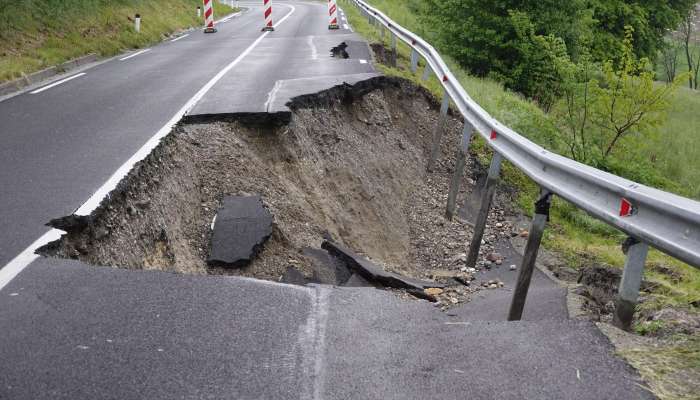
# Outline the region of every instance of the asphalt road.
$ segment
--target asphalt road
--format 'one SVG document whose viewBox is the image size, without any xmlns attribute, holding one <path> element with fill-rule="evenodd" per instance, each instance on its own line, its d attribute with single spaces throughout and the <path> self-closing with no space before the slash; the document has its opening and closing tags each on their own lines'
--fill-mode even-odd
<svg viewBox="0 0 700 400">
<path fill-rule="evenodd" d="M 49 229 L 43 225 L 53 218 L 70 214 L 81 206 L 126 161 L 135 153 L 209 82 L 233 62 L 237 62 L 206 94 L 190 113 L 229 113 L 253 110 L 265 110 L 270 93 L 278 81 L 322 75 L 330 80 L 332 76 L 374 72 L 370 64 L 354 60 L 334 60 L 329 55 L 331 44 L 345 40 L 360 40 L 347 29 L 328 31 L 325 4 L 299 1 L 275 2 L 274 14 L 277 30 L 262 37 L 263 16 L 260 3 L 240 2 L 250 10 L 218 26 L 216 34 L 205 34 L 198 30 L 179 40 L 154 46 L 144 53 L 122 60 L 126 55 L 84 71 L 85 75 L 35 94 L 28 92 L 0 102 L 0 187 L 0 220 L 5 229 L 0 230 L 0 269 Z"/>
<path fill-rule="evenodd" d="M 192 276 L 88 266 L 75 261 L 39 259 L 0 292 L 0 399 L 285 399 L 514 399 L 637 400 L 654 398 L 643 389 L 634 371 L 612 354 L 613 348 L 592 323 L 567 320 L 533 320 L 514 323 L 476 320 L 445 314 L 425 301 L 404 300 L 387 291 L 368 288 L 303 287 L 232 277 Z"/>
</svg>

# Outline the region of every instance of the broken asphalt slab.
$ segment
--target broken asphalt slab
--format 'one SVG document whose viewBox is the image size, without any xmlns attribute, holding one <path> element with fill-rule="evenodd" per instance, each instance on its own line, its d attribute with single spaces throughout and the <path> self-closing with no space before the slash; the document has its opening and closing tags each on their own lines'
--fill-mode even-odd
<svg viewBox="0 0 700 400">
<path fill-rule="evenodd" d="M 212 236 L 210 256 L 207 260 L 208 265 L 216 266 L 239 267 L 246 265 L 255 257 L 272 233 L 272 225 L 273 219 L 270 213 L 264 206 L 260 196 L 225 196 L 221 207 L 217 213 Z"/>
<path fill-rule="evenodd" d="M 377 282 L 385 286 L 400 289 L 410 289 L 423 290 L 427 288 L 442 288 L 446 285 L 434 282 L 423 281 L 406 277 L 393 273 L 384 271 L 382 268 L 374 264 L 365 258 L 358 255 L 351 250 L 330 241 L 323 241 L 322 248 L 345 262 L 349 269 L 371 282 Z"/>
</svg>

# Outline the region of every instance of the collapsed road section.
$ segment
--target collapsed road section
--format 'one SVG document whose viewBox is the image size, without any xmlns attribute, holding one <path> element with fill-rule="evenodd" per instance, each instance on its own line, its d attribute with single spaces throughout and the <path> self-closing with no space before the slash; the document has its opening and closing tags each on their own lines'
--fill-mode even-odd
<svg viewBox="0 0 700 400">
<path fill-rule="evenodd" d="M 444 295 L 446 304 L 457 304 L 467 299 L 473 274 L 461 265 L 470 228 L 464 220 L 445 221 L 442 208 L 453 165 L 450 149 L 455 149 L 462 121 L 450 116 L 442 156 L 433 174 L 425 173 L 439 105 L 429 93 L 401 79 L 378 77 L 352 85 L 342 85 L 320 93 L 298 97 L 288 104 L 290 113 L 233 115 L 219 121 L 185 121 L 176 127 L 144 161 L 138 164 L 93 214 L 76 222 L 72 215 L 51 222 L 68 233 L 40 251 L 45 255 L 77 259 L 93 264 L 136 269 L 154 269 L 186 274 L 231 274 L 292 283 L 363 284 L 412 289 L 432 288 L 431 295 Z M 474 181 L 468 176 L 463 185 L 468 191 Z M 483 170 L 470 159 L 472 171 Z M 239 203 L 251 199 L 245 207 Z"/>
</svg>

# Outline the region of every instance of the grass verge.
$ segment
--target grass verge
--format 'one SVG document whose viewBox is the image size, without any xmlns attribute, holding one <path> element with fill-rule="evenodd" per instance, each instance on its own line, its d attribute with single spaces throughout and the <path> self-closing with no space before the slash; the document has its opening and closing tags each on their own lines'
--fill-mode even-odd
<svg viewBox="0 0 700 400">
<path fill-rule="evenodd" d="M 126 49 L 139 48 L 153 44 L 180 30 L 203 25 L 203 21 L 196 16 L 196 7 L 202 3 L 198 0 L 119 0 L 115 1 L 99 0 L 38 0 L 30 2 L 15 2 L 0 10 L 0 83 L 91 53 L 96 53 L 103 57 L 115 55 Z M 217 17 L 230 13 L 234 9 L 216 2 L 215 11 Z M 141 14 L 141 33 L 135 33 L 133 19 L 136 13 Z"/>
<path fill-rule="evenodd" d="M 624 256 L 619 247 L 625 236 L 607 225 L 593 218 L 557 197 L 552 208 L 552 222 L 545 235 L 543 246 L 563 256 L 568 266 L 575 268 L 594 263 L 620 268 L 624 265 Z M 663 145 L 651 142 L 646 150 L 662 160 L 659 167 L 664 175 L 674 182 L 672 186 L 680 194 L 700 198 L 700 166 L 690 165 L 697 156 L 699 139 L 697 133 L 700 120 L 700 95 L 683 88 L 674 98 L 668 120 L 661 129 Z M 557 129 L 554 120 L 534 104 L 515 93 L 506 90 L 496 81 L 471 76 L 448 57 L 443 58 L 469 95 L 495 118 L 542 146 L 554 150 L 561 149 L 565 140 Z M 695 305 L 700 299 L 700 271 L 654 250 L 649 255 L 645 277 L 651 284 L 651 292 L 645 295 L 646 299 L 640 306 L 640 311 L 653 311 L 665 308 L 680 308 L 696 313 Z M 623 355 L 639 370 L 662 399 L 691 399 L 686 387 L 679 383 L 675 372 L 662 373 L 671 365 L 688 366 L 694 375 L 700 371 L 697 356 L 700 351 L 700 340 L 681 336 L 649 352 L 635 351 Z M 403 26 L 429 39 L 429 35 L 414 13 L 415 1 L 373 0 L 372 4 Z M 398 68 L 391 68 L 381 64 L 375 66 L 386 75 L 402 77 L 427 88 L 437 97 L 441 97 L 443 90 L 435 75 L 425 81 L 421 80 L 423 61 L 416 75 L 409 70 L 410 49 L 401 43 L 398 47 Z M 518 188 L 518 204 L 526 214 L 531 214 L 538 191 L 537 186 L 507 162 L 503 169 L 504 181 Z M 389 34 L 383 40 L 378 30 L 373 26 L 349 2 L 341 2 L 353 28 L 371 42 L 388 45 Z M 471 148 L 472 153 L 487 164 L 490 152 L 484 141 L 477 137 Z"/>
</svg>

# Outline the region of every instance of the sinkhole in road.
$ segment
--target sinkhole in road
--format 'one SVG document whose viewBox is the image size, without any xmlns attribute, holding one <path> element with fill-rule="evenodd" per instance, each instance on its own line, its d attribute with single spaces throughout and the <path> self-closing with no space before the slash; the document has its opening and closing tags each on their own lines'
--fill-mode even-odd
<svg viewBox="0 0 700 400">
<path fill-rule="evenodd" d="M 289 113 L 229 116 L 222 120 L 182 121 L 147 158 L 138 164 L 90 217 L 63 221 L 67 235 L 40 250 L 45 255 L 83 260 L 89 264 L 190 274 L 233 274 L 278 281 L 292 267 L 307 280 L 319 275 L 317 264 L 325 256 L 320 245 L 328 237 L 390 271 L 418 279 L 444 280 L 458 272 L 471 228 L 463 220 L 446 221 L 444 208 L 462 125 L 461 118 L 449 114 L 440 157 L 433 173 L 425 172 L 440 103 L 426 91 L 402 79 L 378 77 L 352 85 L 341 85 L 326 91 L 292 99 Z M 211 242 L 213 219 L 226 196 L 258 195 L 273 217 L 272 234 L 255 258 L 246 266 L 234 268 L 207 265 Z M 468 191 L 473 185 L 472 172 L 484 170 L 471 158 L 461 190 Z"/>
</svg>

